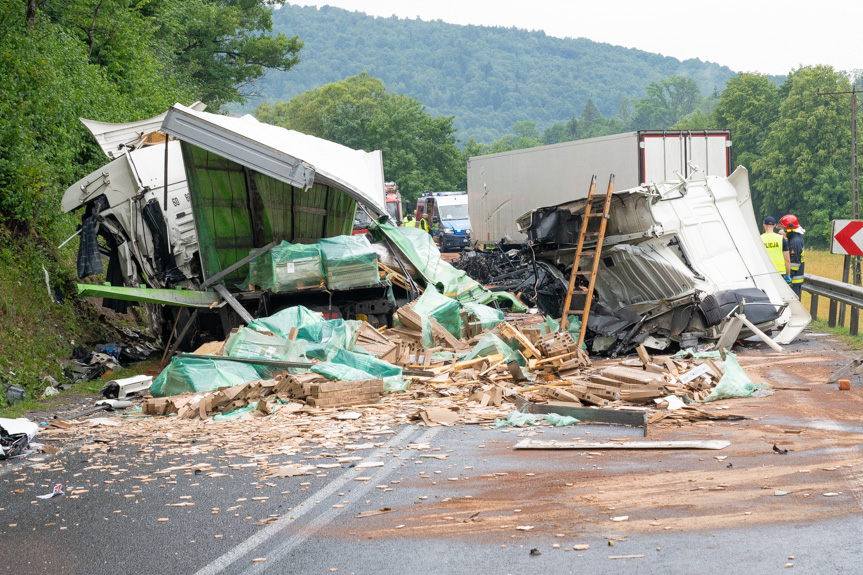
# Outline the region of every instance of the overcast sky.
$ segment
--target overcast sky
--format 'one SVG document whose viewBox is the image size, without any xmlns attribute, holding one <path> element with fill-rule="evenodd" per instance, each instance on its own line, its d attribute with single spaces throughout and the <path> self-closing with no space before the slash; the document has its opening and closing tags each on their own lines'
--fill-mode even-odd
<svg viewBox="0 0 863 575">
<path fill-rule="evenodd" d="M 287 0 L 292 3 L 317 6 L 330 5 L 374 15 L 440 20 L 451 23 L 526 28 L 559 37 L 582 37 L 601 42 L 644 50 L 681 59 L 697 58 L 727 66 L 734 70 L 782 75 L 801 65 L 828 64 L 839 70 L 863 69 L 863 0 L 724 0 L 720 1 L 640 0 L 341 0 L 318 2 Z"/>
</svg>

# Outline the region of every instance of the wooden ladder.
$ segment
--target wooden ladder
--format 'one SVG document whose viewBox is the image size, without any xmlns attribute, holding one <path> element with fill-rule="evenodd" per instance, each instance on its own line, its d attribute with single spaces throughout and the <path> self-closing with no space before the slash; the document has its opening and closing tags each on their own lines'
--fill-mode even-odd
<svg viewBox="0 0 863 575">
<path fill-rule="evenodd" d="M 615 175 L 611 174 L 603 205 L 602 212 L 593 212 L 596 183 L 596 175 L 592 177 L 588 194 L 583 218 L 580 229 L 579 238 L 567 293 L 565 297 L 561 321 L 561 329 L 566 329 L 568 322 L 568 316 L 572 314 L 581 315 L 581 327 L 577 344 L 580 350 L 584 342 L 591 303 L 610 211 Z M 573 293 L 585 294 L 585 301 L 583 309 L 577 310 L 571 309 Z M 582 289 L 576 289 L 576 280 L 578 275 L 589 275 L 589 284 L 586 290 Z M 581 256 L 593 258 L 593 264 L 590 271 L 579 271 Z M 595 250 L 589 251 L 582 250 L 587 236 L 596 237 L 596 245 Z M 600 218 L 598 231 L 591 224 L 595 218 Z M 587 232 L 592 226 L 594 231 Z"/>
</svg>

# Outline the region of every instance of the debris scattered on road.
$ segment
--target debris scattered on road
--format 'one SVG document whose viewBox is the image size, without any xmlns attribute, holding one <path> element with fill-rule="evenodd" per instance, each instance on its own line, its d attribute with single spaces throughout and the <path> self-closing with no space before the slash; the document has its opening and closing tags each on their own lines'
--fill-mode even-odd
<svg viewBox="0 0 863 575">
<path fill-rule="evenodd" d="M 64 495 L 63 487 L 61 483 L 54 486 L 54 487 L 52 492 L 47 494 L 40 495 L 35 496 L 40 499 L 50 499 L 60 495 Z"/>
</svg>

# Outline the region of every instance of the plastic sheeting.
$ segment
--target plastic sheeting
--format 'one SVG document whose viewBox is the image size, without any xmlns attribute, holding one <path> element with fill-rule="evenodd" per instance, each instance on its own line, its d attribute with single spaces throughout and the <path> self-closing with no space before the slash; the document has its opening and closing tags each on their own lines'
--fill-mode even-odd
<svg viewBox="0 0 863 575">
<path fill-rule="evenodd" d="M 703 400 L 707 402 L 730 398 L 751 397 L 755 392 L 766 388 L 768 384 L 756 384 L 750 380 L 733 353 L 726 352 L 726 358 L 723 362 L 724 372 L 723 376 L 714 388 L 709 396 Z"/>
<path fill-rule="evenodd" d="M 323 274 L 321 266 L 321 252 L 317 245 L 292 244 L 284 241 L 270 250 L 270 267 L 267 271 L 270 279 L 270 289 L 277 292 L 295 291 L 302 288 L 320 285 L 323 279 Z"/>
<path fill-rule="evenodd" d="M 472 302 L 467 302 L 461 305 L 466 312 L 470 320 L 477 322 L 482 330 L 489 330 L 494 328 L 502 322 L 504 318 L 504 312 L 489 306 Z"/>
<path fill-rule="evenodd" d="M 228 360 L 215 360 L 206 358 L 174 357 L 171 362 L 158 376 L 151 387 L 150 393 L 155 397 L 167 397 L 189 392 L 213 391 L 221 387 L 238 385 L 261 378 L 257 369 L 251 365 Z"/>
<path fill-rule="evenodd" d="M 301 353 L 290 353 L 303 342 L 290 342 L 285 338 L 267 335 L 248 328 L 241 328 L 229 336 L 224 347 L 224 355 L 241 358 L 257 358 L 281 360 L 299 360 Z"/>
<path fill-rule="evenodd" d="M 498 354 L 502 354 L 505 361 L 509 362 L 513 360 L 517 361 L 519 365 L 523 367 L 527 365 L 527 361 L 520 352 L 511 348 L 508 344 L 495 334 L 488 333 L 480 339 L 476 345 L 462 360 L 469 360 L 481 357 Z"/>
<path fill-rule="evenodd" d="M 299 329 L 306 326 L 326 321 L 322 314 L 313 311 L 303 306 L 295 306 L 280 311 L 266 318 L 259 318 L 249 323 L 248 328 L 260 331 L 269 331 L 281 337 L 288 337 L 291 329 L 295 327 Z"/>
<path fill-rule="evenodd" d="M 363 322 L 356 320 L 333 319 L 335 320 L 324 320 L 320 322 L 304 326 L 298 330 L 297 339 L 306 341 L 305 357 L 323 360 L 328 360 L 340 350 L 353 350 L 357 339 L 357 332 Z"/>
<path fill-rule="evenodd" d="M 407 383 L 403 380 L 401 368 L 370 355 L 362 354 L 340 349 L 329 362 L 316 364 L 310 370 L 333 380 L 345 380 L 350 381 L 381 378 L 384 380 L 384 387 L 387 392 L 402 391 L 407 388 Z"/>
<path fill-rule="evenodd" d="M 531 425 L 535 425 L 548 424 L 557 427 L 563 427 L 576 424 L 580 421 L 575 418 L 552 413 L 548 414 L 536 414 L 524 413 L 517 411 L 511 411 L 505 419 L 496 418 L 494 421 L 495 428 L 508 427 L 521 427 Z"/>
<path fill-rule="evenodd" d="M 317 242 L 322 255 L 323 270 L 325 274 L 328 288 L 333 289 L 341 289 L 374 285 L 380 283 L 380 278 L 378 270 L 377 255 L 364 235 L 338 237 L 321 239 Z"/>
<path fill-rule="evenodd" d="M 444 328 L 455 337 L 459 339 L 462 337 L 462 321 L 458 302 L 439 293 L 430 284 L 411 309 L 420 316 L 422 323 L 423 345 L 427 348 L 435 347 L 431 324 L 429 318 L 434 317 L 440 324 Z"/>
</svg>

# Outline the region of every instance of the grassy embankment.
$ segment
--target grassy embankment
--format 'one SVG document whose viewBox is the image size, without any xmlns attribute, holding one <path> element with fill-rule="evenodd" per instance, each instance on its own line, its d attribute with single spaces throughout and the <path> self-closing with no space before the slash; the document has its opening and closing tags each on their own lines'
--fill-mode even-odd
<svg viewBox="0 0 863 575">
<path fill-rule="evenodd" d="M 832 254 L 826 251 L 806 250 L 805 270 L 807 274 L 838 280 L 842 279 L 843 260 L 844 256 Z M 829 309 L 829 301 L 824 298 L 819 298 L 818 319 L 813 319 L 812 326 L 820 330 L 839 336 L 849 347 L 863 349 L 863 339 L 856 336 L 851 336 L 849 332 L 850 318 L 850 308 L 846 309 L 845 324 L 831 329 L 827 324 L 827 317 Z M 802 297 L 802 302 L 810 311 L 811 295 L 804 290 Z M 863 313 L 858 320 L 858 332 L 863 334 Z"/>
<path fill-rule="evenodd" d="M 75 345 L 90 346 L 97 343 L 106 343 L 111 333 L 91 305 L 77 298 L 75 263 L 77 242 L 71 242 L 61 250 L 54 248 L 56 244 L 29 232 L 17 235 L 0 225 L 0 417 L 16 417 L 27 410 L 48 408 L 65 401 L 61 395 L 46 401 L 36 402 L 48 384 L 45 377 L 51 375 L 58 383 L 67 381 L 63 374 L 63 364 L 70 356 Z M 27 390 L 27 400 L 9 408 L 3 384 L 17 385 Z M 73 391 L 87 393 L 98 390 L 104 382 L 97 380 L 74 385 Z M 54 302 L 49 294 L 43 267 L 48 273 L 52 287 L 59 287 L 63 295 L 62 302 Z"/>
</svg>

